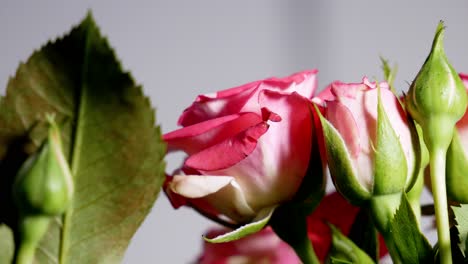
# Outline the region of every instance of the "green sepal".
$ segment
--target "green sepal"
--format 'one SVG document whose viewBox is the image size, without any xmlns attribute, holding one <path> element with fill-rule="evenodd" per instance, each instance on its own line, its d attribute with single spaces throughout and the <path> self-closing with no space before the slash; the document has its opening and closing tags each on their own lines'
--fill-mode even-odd
<svg viewBox="0 0 468 264">
<path fill-rule="evenodd" d="M 41 215 L 60 215 L 67 209 L 71 201 L 74 187 L 71 172 L 62 149 L 61 136 L 60 131 L 53 118 L 49 117 L 49 124 L 48 137 L 39 150 L 24 162 L 17 174 L 13 188 L 13 194 L 16 203 L 22 215 L 28 215 L 32 214 Z"/>
<path fill-rule="evenodd" d="M 403 263 L 433 263 L 433 253 L 432 248 L 426 238 L 421 232 L 415 216 L 404 192 L 402 193 L 400 206 L 398 208 L 394 216 L 390 221 L 387 232 L 382 232 L 392 258 L 396 257 Z"/>
<path fill-rule="evenodd" d="M 396 74 L 398 70 L 398 68 L 396 64 L 395 64 L 393 68 L 390 66 L 388 60 L 381 56 L 380 55 L 380 59 L 382 64 L 381 68 L 382 68 L 384 74 L 384 78 L 387 82 L 391 90 L 394 94 L 397 94 L 395 90 L 393 85 Z"/>
<path fill-rule="evenodd" d="M 378 234 L 376 229 L 373 223 L 369 212 L 366 207 L 362 207 L 359 211 L 354 220 L 353 224 L 349 233 L 348 237 L 372 259 L 376 262 L 378 262 L 379 256 L 379 245 Z"/>
<path fill-rule="evenodd" d="M 332 236 L 332 242 L 328 258 L 328 263 L 361 263 L 359 264 L 375 263 L 369 256 L 352 241 L 341 233 L 337 228 L 330 224 L 329 225 L 331 230 Z"/>
<path fill-rule="evenodd" d="M 451 206 L 455 216 L 456 226 L 458 233 L 458 240 L 459 240 L 457 244 L 461 252 L 465 258 L 468 256 L 468 205 L 466 204 L 461 204 L 458 206 Z"/>
<path fill-rule="evenodd" d="M 408 168 L 406 157 L 397 134 L 394 131 L 382 104 L 380 93 L 380 88 L 378 88 L 377 121 L 377 128 L 376 143 L 374 157 L 374 186 L 373 195 L 380 195 L 391 194 L 399 192 L 405 188 L 407 180 Z"/>
<path fill-rule="evenodd" d="M 353 167 L 352 161 L 345 143 L 343 139 L 339 133 L 328 120 L 325 119 L 317 108 L 316 108 L 322 127 L 325 145 L 327 160 L 330 172 L 336 188 L 343 196 L 353 204 L 358 205 L 362 204 L 371 198 L 373 191 L 368 189 L 359 182 L 357 174 Z"/>
<path fill-rule="evenodd" d="M 421 127 L 413 121 L 409 115 L 408 117 L 409 123 L 409 127 L 412 133 L 413 144 L 418 146 L 415 152 L 416 157 L 419 161 L 419 169 L 415 170 L 415 174 L 416 172 L 414 183 L 408 185 L 406 189 L 407 195 L 408 200 L 416 217 L 418 223 L 420 223 L 421 217 L 421 204 L 420 200 L 422 192 L 424 188 L 424 178 L 425 170 L 429 163 L 429 154 L 426 146 L 425 145 Z"/>
<path fill-rule="evenodd" d="M 447 196 L 452 200 L 461 203 L 468 203 L 468 162 L 468 158 L 465 153 L 463 149 L 462 143 L 458 134 L 457 130 L 455 130 L 452 141 L 447 151 L 446 162 L 446 176 Z"/>
<path fill-rule="evenodd" d="M 209 238 L 203 235 L 204 240 L 211 243 L 221 243 L 228 242 L 240 239 L 249 235 L 257 232 L 264 228 L 268 223 L 275 209 L 266 209 L 259 213 L 256 219 L 255 219 L 250 223 L 244 225 L 234 230 L 221 235 L 217 236 L 213 238 Z"/>
</svg>

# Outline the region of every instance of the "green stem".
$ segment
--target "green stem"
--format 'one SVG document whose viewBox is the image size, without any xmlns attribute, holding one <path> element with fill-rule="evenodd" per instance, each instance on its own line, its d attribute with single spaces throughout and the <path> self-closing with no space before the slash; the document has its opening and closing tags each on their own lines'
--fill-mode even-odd
<svg viewBox="0 0 468 264">
<path fill-rule="evenodd" d="M 27 243 L 21 243 L 21 244 L 17 252 L 16 263 L 19 264 L 32 264 L 33 262 L 35 251 L 35 245 L 34 245 Z"/>
<path fill-rule="evenodd" d="M 38 245 L 48 228 L 50 220 L 50 216 L 32 215 L 21 215 L 18 227 L 20 240 L 19 246 L 15 253 L 15 264 L 32 264 L 34 260 L 35 251 Z"/>
<path fill-rule="evenodd" d="M 302 242 L 292 246 L 298 256 L 301 260 L 302 263 L 307 264 L 320 264 L 320 262 L 317 256 L 316 255 L 311 242 L 308 238 L 307 238 L 302 241 Z"/>
<path fill-rule="evenodd" d="M 395 264 L 399 263 L 403 263 L 397 249 L 392 236 L 392 232 L 390 229 L 390 223 L 393 219 L 395 214 L 401 203 L 402 192 L 393 194 L 381 195 L 372 197 L 369 204 L 373 220 L 376 227 L 383 236 L 386 245 L 388 249 L 393 262 Z"/>
<path fill-rule="evenodd" d="M 448 213 L 445 173 L 446 157 L 446 149 L 438 148 L 430 153 L 430 166 L 432 186 L 432 191 L 434 199 L 434 203 L 438 238 L 440 263 L 444 264 L 448 264 L 452 263 L 449 220 Z"/>
</svg>

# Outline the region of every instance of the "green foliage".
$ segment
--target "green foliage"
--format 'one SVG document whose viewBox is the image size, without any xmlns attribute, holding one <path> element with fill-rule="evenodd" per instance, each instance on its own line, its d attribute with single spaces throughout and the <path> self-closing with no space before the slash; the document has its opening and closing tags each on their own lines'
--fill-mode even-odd
<svg viewBox="0 0 468 264">
<path fill-rule="evenodd" d="M 393 85 L 394 81 L 398 68 L 396 64 L 395 65 L 393 68 L 390 66 L 389 61 L 381 56 L 380 58 L 382 65 L 382 67 L 381 65 L 384 74 L 384 78 L 387 82 L 388 83 L 391 90 L 394 94 L 397 94 L 395 90 Z"/>
<path fill-rule="evenodd" d="M 72 172 L 75 190 L 71 205 L 62 217 L 57 217 L 52 221 L 44 238 L 36 251 L 35 259 L 36 263 L 115 263 L 120 261 L 131 238 L 153 205 L 164 179 L 164 162 L 165 146 L 161 139 L 159 128 L 155 127 L 154 111 L 139 86 L 135 85 L 130 75 L 123 71 L 106 39 L 102 37 L 92 18 L 89 14 L 80 24 L 64 37 L 46 45 L 36 52 L 24 63 L 20 65 L 15 76 L 8 83 L 6 96 L 0 100 L 0 173 L 0 221 L 16 231 L 17 219 L 16 210 L 11 199 L 11 186 L 19 168 L 29 155 L 37 150 L 47 135 L 47 127 L 44 121 L 46 114 L 54 114 L 61 131 L 64 152 Z M 11 244 L 11 239 L 2 238 L 2 243 Z"/>
<path fill-rule="evenodd" d="M 424 236 L 420 231 L 413 212 L 409 203 L 405 195 L 403 193 L 400 205 L 393 219 L 391 220 L 388 233 L 382 235 L 386 236 L 386 242 L 390 236 L 394 246 L 395 247 L 390 246 L 389 249 L 391 251 L 392 257 L 398 256 L 402 263 L 433 263 L 433 254 L 432 249 L 426 238 Z"/>
<path fill-rule="evenodd" d="M 329 258 L 329 263 L 359 263 L 364 264 L 371 263 L 375 263 L 368 255 L 348 238 L 341 233 L 337 228 L 332 225 L 330 226 L 332 233 L 332 244 L 330 249 Z"/>
<path fill-rule="evenodd" d="M 273 213 L 274 209 L 269 210 L 265 210 L 259 213 L 257 219 L 250 223 L 242 226 L 230 232 L 218 236 L 213 238 L 204 237 L 205 240 L 212 243 L 222 243 L 237 240 L 244 237 L 257 232 L 264 228 L 268 223 Z"/>
<path fill-rule="evenodd" d="M 379 246 L 377 234 L 378 234 L 376 229 L 373 223 L 370 215 L 367 209 L 364 207 L 359 210 L 354 221 L 348 236 L 353 242 L 375 261 L 377 262 L 379 258 L 378 246 Z"/>
<path fill-rule="evenodd" d="M 452 141 L 447 151 L 446 158 L 446 177 L 447 195 L 451 201 L 455 201 L 461 203 L 468 203 L 468 177 L 465 176 L 468 170 L 468 158 L 465 153 L 463 145 L 467 142 L 462 142 L 458 131 L 455 129 Z"/>
<path fill-rule="evenodd" d="M 318 109 L 315 110 L 319 116 L 323 131 L 328 165 L 331 174 L 334 179 L 334 185 L 345 198 L 354 204 L 362 204 L 370 199 L 372 195 L 372 190 L 367 189 L 367 187 L 362 185 L 358 178 L 359 177 L 353 168 L 351 157 L 344 141 L 340 134 L 333 126 L 330 122 L 323 117 Z"/>
<path fill-rule="evenodd" d="M 377 134 L 375 150 L 374 169 L 374 186 L 373 195 L 381 195 L 397 193 L 403 189 L 404 189 L 407 182 L 408 172 L 408 165 L 399 135 L 395 132 L 382 104 L 380 93 L 380 88 L 378 88 L 379 93 L 378 98 L 377 113 L 378 111 L 377 122 Z"/>
<path fill-rule="evenodd" d="M 467 257 L 468 249 L 467 245 L 468 241 L 468 205 L 466 204 L 460 204 L 460 206 L 453 206 L 451 207 L 453 211 L 455 216 L 456 226 L 458 233 L 459 242 L 458 245 L 460 250 L 465 258 Z"/>
</svg>

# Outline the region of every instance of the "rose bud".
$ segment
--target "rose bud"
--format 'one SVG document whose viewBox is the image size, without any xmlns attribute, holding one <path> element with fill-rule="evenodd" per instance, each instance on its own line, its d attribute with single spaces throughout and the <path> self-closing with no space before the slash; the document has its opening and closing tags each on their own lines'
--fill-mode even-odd
<svg viewBox="0 0 468 264">
<path fill-rule="evenodd" d="M 456 124 L 464 115 L 468 104 L 468 97 L 461 78 L 450 64 L 445 54 L 443 44 L 444 28 L 442 20 L 438 25 L 430 53 L 413 82 L 406 97 L 407 108 L 412 117 L 422 128 L 424 140 L 430 156 L 430 173 L 436 220 L 440 258 L 440 263 L 451 263 L 452 261 L 447 195 L 447 188 L 446 178 L 447 152 L 453 138 Z"/>
<path fill-rule="evenodd" d="M 209 218 L 228 225 L 239 225 L 249 223 L 265 214 L 283 202 L 291 200 L 300 186 L 307 169 L 312 149 L 312 138 L 314 134 L 312 108 L 310 100 L 316 88 L 316 71 L 303 71 L 285 78 L 272 78 L 254 82 L 208 95 L 200 95 L 192 105 L 184 111 L 178 122 L 184 127 L 163 136 L 168 145 L 168 151 L 183 150 L 188 156 L 180 170 L 167 178 L 165 184 L 165 192 L 175 208 L 185 205 L 190 206 Z"/>
<path fill-rule="evenodd" d="M 336 187 L 352 204 L 361 204 L 375 196 L 398 193 L 411 187 L 419 171 L 419 157 L 417 156 L 419 145 L 410 127 L 410 123 L 396 96 L 388 88 L 387 82 L 378 84 L 369 82 L 365 77 L 362 83 L 354 83 L 348 84 L 335 81 L 313 100 L 320 105 L 324 106 L 324 116 L 320 117 L 323 128 L 327 162 Z"/>
<path fill-rule="evenodd" d="M 466 111 L 464 115 L 456 124 L 456 127 L 452 141 L 447 152 L 446 175 L 447 195 L 452 200 L 461 203 L 468 203 L 468 174 L 467 176 L 468 168 L 468 115 Z M 467 90 L 468 88 L 468 75 L 464 74 L 460 74 L 460 76 Z"/>
<path fill-rule="evenodd" d="M 26 214 L 57 215 L 62 214 L 67 208 L 71 201 L 74 187 L 70 169 L 62 149 L 61 136 L 59 129 L 52 117 L 48 117 L 49 126 L 48 137 L 47 139 L 38 151 L 26 160 L 18 172 L 15 181 L 13 189 L 13 194 L 17 205 L 22 212 Z"/>
<path fill-rule="evenodd" d="M 18 222 L 19 244 L 16 253 L 16 259 L 17 263 L 33 263 L 34 256 L 36 247 L 48 229 L 49 223 L 53 217 L 63 214 L 71 203 L 74 186 L 71 172 L 62 148 L 61 137 L 61 133 L 52 116 L 48 116 L 49 128 L 47 138 L 38 151 L 26 160 L 21 167 L 16 176 L 13 188 L 13 197 L 19 212 Z"/>
<path fill-rule="evenodd" d="M 408 111 L 417 123 L 421 125 L 424 136 L 424 140 L 430 153 L 441 150 L 445 152 L 453 137 L 453 131 L 456 123 L 464 114 L 467 108 L 468 98 L 464 85 L 458 74 L 450 64 L 445 54 L 443 45 L 444 27 L 441 21 L 437 28 L 431 51 L 424 64 L 411 85 L 405 100 Z"/>
</svg>

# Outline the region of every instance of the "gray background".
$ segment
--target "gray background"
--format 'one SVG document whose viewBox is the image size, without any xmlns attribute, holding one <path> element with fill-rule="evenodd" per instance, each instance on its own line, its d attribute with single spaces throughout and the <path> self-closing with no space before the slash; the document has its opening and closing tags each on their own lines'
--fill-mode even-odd
<svg viewBox="0 0 468 264">
<path fill-rule="evenodd" d="M 102 33 L 108 37 L 125 69 L 130 70 L 157 108 L 157 119 L 165 133 L 175 129 L 178 116 L 192 101 L 197 94 L 211 92 L 271 76 L 284 76 L 303 69 L 319 68 L 319 83 L 322 88 L 331 81 L 359 82 L 363 76 L 382 79 L 378 55 L 382 55 L 399 64 L 396 86 L 401 90 L 406 90 L 428 54 L 436 25 L 441 18 L 446 22 L 446 53 L 457 71 L 468 71 L 468 1 L 272 1 L 90 1 L 72 2 L 64 1 L 10 1 L 0 0 L 0 91 L 3 95 L 8 78 L 14 73 L 19 61 L 25 61 L 33 51 L 48 40 L 63 34 L 83 18 L 87 10 L 91 9 Z M 199 253 L 201 242 L 201 235 L 211 224 L 189 209 L 172 210 L 165 196 L 161 195 L 152 211 L 130 244 L 123 263 L 188 263 Z M 168 157 L 169 171 L 177 166 L 181 155 Z"/>
</svg>

